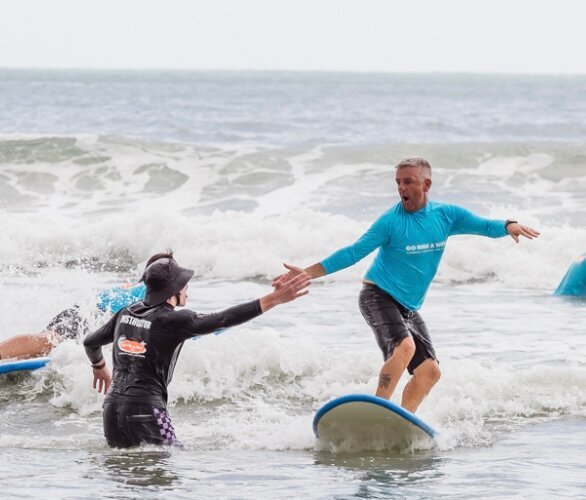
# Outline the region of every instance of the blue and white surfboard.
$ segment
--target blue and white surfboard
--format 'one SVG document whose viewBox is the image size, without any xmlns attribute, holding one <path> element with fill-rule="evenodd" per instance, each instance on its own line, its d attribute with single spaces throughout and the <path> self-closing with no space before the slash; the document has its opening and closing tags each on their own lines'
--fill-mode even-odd
<svg viewBox="0 0 586 500">
<path fill-rule="evenodd" d="M 434 438 L 438 434 L 435 430 L 412 413 L 389 401 L 375 396 L 362 394 L 351 394 L 330 401 L 317 411 L 313 421 L 313 430 L 315 435 L 319 440 L 327 443 L 338 444 L 346 441 L 361 442 L 383 442 L 392 445 L 403 446 L 422 438 Z"/>
<path fill-rule="evenodd" d="M 0 374 L 4 374 L 19 371 L 29 371 L 36 370 L 45 366 L 50 362 L 50 357 L 38 357 L 40 358 L 35 358 L 23 360 L 0 362 Z"/>
</svg>

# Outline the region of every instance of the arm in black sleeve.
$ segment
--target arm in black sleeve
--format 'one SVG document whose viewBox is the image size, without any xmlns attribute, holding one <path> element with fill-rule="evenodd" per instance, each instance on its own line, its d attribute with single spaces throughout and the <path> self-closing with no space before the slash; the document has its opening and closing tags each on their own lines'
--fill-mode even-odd
<svg viewBox="0 0 586 500">
<path fill-rule="evenodd" d="M 208 334 L 223 328 L 227 328 L 244 323 L 262 314 L 260 300 L 256 300 L 238 305 L 219 312 L 208 314 L 199 314 L 185 310 L 181 311 L 189 314 L 185 321 L 181 327 L 182 333 L 187 338 L 204 334 Z"/>
<path fill-rule="evenodd" d="M 86 354 L 92 364 L 96 364 L 102 361 L 103 356 L 101 347 L 113 342 L 114 332 L 118 316 L 117 312 L 108 322 L 86 337 L 83 342 Z"/>
</svg>

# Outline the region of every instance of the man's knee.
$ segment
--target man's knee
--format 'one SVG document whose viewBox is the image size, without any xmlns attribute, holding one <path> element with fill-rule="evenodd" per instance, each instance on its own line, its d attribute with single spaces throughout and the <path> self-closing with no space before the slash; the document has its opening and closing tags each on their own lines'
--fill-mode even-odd
<svg viewBox="0 0 586 500">
<path fill-rule="evenodd" d="M 440 380 L 441 376 L 441 371 L 437 362 L 433 360 L 433 363 L 430 363 L 431 367 L 430 368 L 430 377 L 433 381 L 434 384 L 438 382 Z"/>
<path fill-rule="evenodd" d="M 436 360 L 430 359 L 422 363 L 419 367 L 415 369 L 414 374 L 417 378 L 421 379 L 429 385 L 433 385 L 438 382 L 441 377 L 441 371 Z"/>
<path fill-rule="evenodd" d="M 415 343 L 411 337 L 407 337 L 403 339 L 395 349 L 393 353 L 393 357 L 395 355 L 399 356 L 404 359 L 408 362 L 412 359 L 415 353 L 416 349 Z"/>
</svg>

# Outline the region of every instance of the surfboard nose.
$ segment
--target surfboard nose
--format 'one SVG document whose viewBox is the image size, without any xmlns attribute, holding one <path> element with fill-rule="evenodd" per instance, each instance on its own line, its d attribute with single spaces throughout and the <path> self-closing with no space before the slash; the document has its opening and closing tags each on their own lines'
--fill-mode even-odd
<svg viewBox="0 0 586 500">
<path fill-rule="evenodd" d="M 338 446 L 344 443 L 365 444 L 370 443 L 382 445 L 386 447 L 402 447 L 407 446 L 415 440 L 423 438 L 434 438 L 439 434 L 433 428 L 409 411 L 389 401 L 375 396 L 363 394 L 351 394 L 333 400 L 327 403 L 317 411 L 313 421 L 313 432 L 320 441 Z"/>
</svg>

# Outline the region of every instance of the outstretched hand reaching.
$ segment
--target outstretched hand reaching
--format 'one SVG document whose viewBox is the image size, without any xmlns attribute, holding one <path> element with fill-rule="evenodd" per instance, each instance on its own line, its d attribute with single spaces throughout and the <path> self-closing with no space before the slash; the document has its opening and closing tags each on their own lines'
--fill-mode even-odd
<svg viewBox="0 0 586 500">
<path fill-rule="evenodd" d="M 278 277 L 273 280 L 273 292 L 260 299 L 261 307 L 264 312 L 277 305 L 286 303 L 294 300 L 308 293 L 307 289 L 311 280 L 308 274 L 302 271 L 291 277 L 289 272 Z"/>
<path fill-rule="evenodd" d="M 510 223 L 505 227 L 510 236 L 514 239 L 516 243 L 519 243 L 519 236 L 524 236 L 525 238 L 532 239 L 538 237 L 540 234 L 540 232 L 530 227 L 514 222 L 515 223 Z"/>
<path fill-rule="evenodd" d="M 288 271 L 278 276 L 273 279 L 272 286 L 278 289 L 284 283 L 301 274 L 305 273 L 303 269 L 286 263 L 283 263 L 284 267 L 289 270 Z"/>
</svg>

